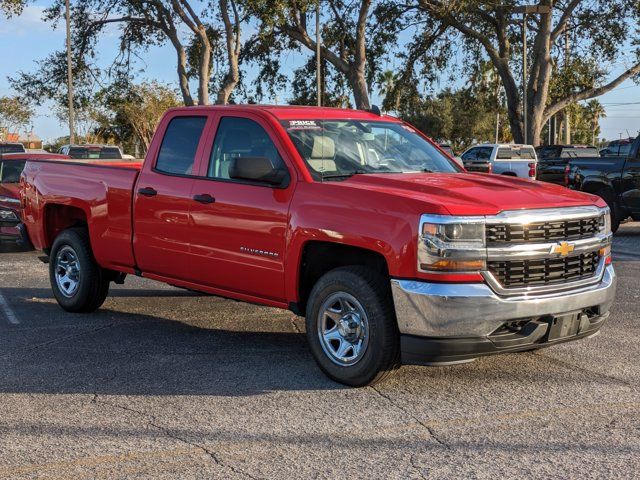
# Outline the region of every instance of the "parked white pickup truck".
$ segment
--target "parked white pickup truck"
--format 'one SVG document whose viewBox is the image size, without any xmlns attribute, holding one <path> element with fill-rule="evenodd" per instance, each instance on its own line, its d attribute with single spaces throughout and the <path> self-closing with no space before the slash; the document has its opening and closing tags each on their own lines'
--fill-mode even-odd
<svg viewBox="0 0 640 480">
<path fill-rule="evenodd" d="M 509 144 L 484 144 L 471 147 L 464 152 L 461 157 L 464 165 L 467 171 L 475 172 L 492 173 L 531 179 L 535 179 L 536 175 L 537 156 L 534 147 L 529 145 Z"/>
</svg>

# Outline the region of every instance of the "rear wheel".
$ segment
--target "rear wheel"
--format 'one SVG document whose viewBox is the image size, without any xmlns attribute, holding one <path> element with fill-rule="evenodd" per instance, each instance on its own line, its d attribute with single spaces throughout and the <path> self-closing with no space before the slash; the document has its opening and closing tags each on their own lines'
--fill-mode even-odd
<svg viewBox="0 0 640 480">
<path fill-rule="evenodd" d="M 607 204 L 610 210 L 611 220 L 611 227 L 613 234 L 617 231 L 620 225 L 620 220 L 619 213 L 615 199 L 613 193 L 608 189 L 601 189 L 594 193 L 604 200 Z"/>
<path fill-rule="evenodd" d="M 73 228 L 63 231 L 55 240 L 51 250 L 49 266 L 50 281 L 55 298 L 63 309 L 70 312 L 92 312 L 102 305 L 108 293 L 110 282 L 108 272 L 104 270 L 96 263 L 91 250 L 88 232 L 82 228 Z"/>
<path fill-rule="evenodd" d="M 399 335 L 391 295 L 388 284 L 383 276 L 365 267 L 353 266 L 334 269 L 320 278 L 312 290 L 307 307 L 306 318 L 306 334 L 313 356 L 324 373 L 337 382 L 356 387 L 370 385 L 380 381 L 399 365 Z"/>
</svg>

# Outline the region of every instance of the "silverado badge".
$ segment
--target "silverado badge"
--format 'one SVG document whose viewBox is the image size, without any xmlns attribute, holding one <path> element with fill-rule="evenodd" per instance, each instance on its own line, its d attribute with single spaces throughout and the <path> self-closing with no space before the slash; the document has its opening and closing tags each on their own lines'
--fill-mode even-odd
<svg viewBox="0 0 640 480">
<path fill-rule="evenodd" d="M 554 253 L 564 257 L 565 256 L 574 251 L 575 247 L 574 244 L 571 244 L 567 242 L 559 242 L 556 246 L 552 247 L 552 253 Z"/>
</svg>

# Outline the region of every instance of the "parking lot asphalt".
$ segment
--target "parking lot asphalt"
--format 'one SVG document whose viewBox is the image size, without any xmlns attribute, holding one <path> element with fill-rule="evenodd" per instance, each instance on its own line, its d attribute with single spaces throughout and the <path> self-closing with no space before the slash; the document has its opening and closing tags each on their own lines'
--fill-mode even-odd
<svg viewBox="0 0 640 480">
<path fill-rule="evenodd" d="M 114 287 L 102 309 L 93 314 L 67 314 L 57 306 L 49 289 L 47 267 L 38 261 L 35 253 L 0 253 L 0 478 L 506 478 L 637 478 L 640 467 L 640 223 L 624 224 L 614 240 L 614 260 L 619 278 L 617 298 L 610 319 L 597 337 L 532 352 L 486 357 L 469 364 L 445 367 L 403 367 L 390 379 L 374 387 L 350 389 L 329 381 L 316 367 L 305 344 L 303 320 L 286 311 L 264 308 L 184 291 L 140 278 L 128 278 L 125 285 Z"/>
</svg>

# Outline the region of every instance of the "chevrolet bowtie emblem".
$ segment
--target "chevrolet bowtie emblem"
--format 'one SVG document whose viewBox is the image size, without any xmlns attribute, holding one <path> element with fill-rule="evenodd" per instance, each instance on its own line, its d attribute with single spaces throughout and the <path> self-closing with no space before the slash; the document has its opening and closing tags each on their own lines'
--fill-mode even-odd
<svg viewBox="0 0 640 480">
<path fill-rule="evenodd" d="M 561 256 L 566 256 L 570 253 L 574 251 L 575 247 L 574 245 L 567 242 L 561 242 L 552 248 L 552 252 Z"/>
</svg>

